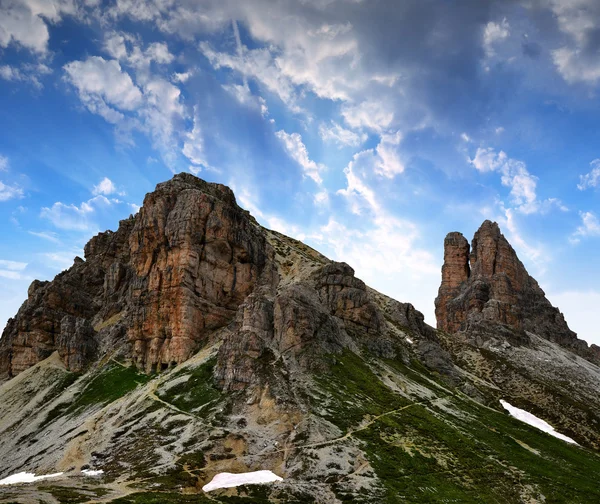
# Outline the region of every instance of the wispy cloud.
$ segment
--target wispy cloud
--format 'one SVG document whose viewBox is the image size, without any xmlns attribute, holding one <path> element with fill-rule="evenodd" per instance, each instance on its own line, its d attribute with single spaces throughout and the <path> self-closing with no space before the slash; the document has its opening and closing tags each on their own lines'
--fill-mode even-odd
<svg viewBox="0 0 600 504">
<path fill-rule="evenodd" d="M 78 231 L 87 231 L 93 228 L 97 227 L 92 218 L 98 207 L 107 207 L 111 205 L 111 201 L 101 194 L 92 198 L 78 206 L 71 204 L 65 204 L 61 202 L 56 202 L 50 207 L 43 207 L 40 214 L 41 217 L 50 220 L 54 226 L 60 229 Z"/>
<path fill-rule="evenodd" d="M 0 202 L 18 198 L 22 198 L 24 194 L 23 189 L 16 185 L 12 185 L 6 184 L 0 181 Z"/>
<path fill-rule="evenodd" d="M 38 232 L 32 231 L 28 231 L 28 233 L 32 235 L 54 243 L 60 243 L 60 240 L 57 233 L 50 231 L 44 231 Z"/>
<path fill-rule="evenodd" d="M 316 183 L 320 185 L 322 183 L 322 179 L 320 173 L 326 170 L 326 166 L 310 159 L 307 149 L 299 133 L 293 133 L 289 134 L 283 130 L 276 131 L 276 137 L 280 140 L 284 148 L 291 158 L 301 166 L 304 175 L 309 177 Z"/>
<path fill-rule="evenodd" d="M 589 188 L 593 188 L 597 187 L 600 183 L 600 159 L 594 159 L 590 164 L 592 170 L 588 173 L 580 176 L 580 182 L 577 186 L 578 189 L 582 191 Z"/>
<path fill-rule="evenodd" d="M 588 237 L 593 237 L 600 236 L 600 222 L 597 216 L 593 212 L 588 211 L 584 212 L 580 212 L 581 223 L 569 238 L 570 243 L 576 244 L 580 242 L 581 238 Z"/>
</svg>

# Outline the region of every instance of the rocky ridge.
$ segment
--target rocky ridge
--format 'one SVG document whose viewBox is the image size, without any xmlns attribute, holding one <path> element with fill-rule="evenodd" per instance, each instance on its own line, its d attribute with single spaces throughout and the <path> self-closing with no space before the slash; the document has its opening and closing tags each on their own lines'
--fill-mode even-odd
<svg viewBox="0 0 600 504">
<path fill-rule="evenodd" d="M 587 485 L 584 475 L 600 467 L 594 450 L 600 449 L 600 367 L 576 355 L 580 346 L 494 224 L 485 222 L 471 247 L 458 232 L 446 237 L 442 284 L 435 308 L 441 330 L 430 328 L 412 304 L 396 301 L 364 285 L 348 264 L 332 261 L 303 243 L 262 227 L 238 205 L 230 189 L 180 173 L 148 195 L 139 214 L 121 222 L 117 231 L 97 234 L 85 247 L 85 256 L 51 282 L 33 282 L 27 299 L 0 339 L 0 397 L 4 414 L 0 420 L 0 478 L 25 469 L 39 474 L 66 471 L 58 486 L 31 486 L 14 495 L 9 488 L 0 488 L 0 496 L 15 502 L 52 501 L 53 496 L 81 492 L 92 501 L 98 497 L 79 471 L 87 467 L 106 471 L 95 490 L 119 502 L 147 502 L 159 491 L 161 502 L 208 502 L 270 502 L 345 502 L 384 503 L 458 500 L 462 502 L 544 502 L 545 494 L 579 503 L 600 499 L 595 485 Z M 270 469 L 285 479 L 273 488 L 228 490 L 206 498 L 200 488 L 217 473 Z M 500 398 L 540 415 L 586 448 L 569 447 L 506 418 L 499 405 Z"/>
</svg>

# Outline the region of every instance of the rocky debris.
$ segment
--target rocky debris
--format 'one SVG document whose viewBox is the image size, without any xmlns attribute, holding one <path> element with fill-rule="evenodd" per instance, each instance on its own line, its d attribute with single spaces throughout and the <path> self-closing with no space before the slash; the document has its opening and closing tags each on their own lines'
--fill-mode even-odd
<svg viewBox="0 0 600 504">
<path fill-rule="evenodd" d="M 478 337 L 498 330 L 493 328 L 501 324 L 511 328 L 512 343 L 528 344 L 527 331 L 537 334 L 550 341 L 555 342 L 588 358 L 594 359 L 594 350 L 590 350 L 584 341 L 577 339 L 576 334 L 570 330 L 561 312 L 550 303 L 535 279 L 529 275 L 510 244 L 501 233 L 497 223 L 486 220 L 475 234 L 470 247 L 466 239 L 458 232 L 449 233 L 444 242 L 444 264 L 442 268 L 442 281 L 435 303 L 438 328 L 450 333 L 466 331 Z"/>
</svg>

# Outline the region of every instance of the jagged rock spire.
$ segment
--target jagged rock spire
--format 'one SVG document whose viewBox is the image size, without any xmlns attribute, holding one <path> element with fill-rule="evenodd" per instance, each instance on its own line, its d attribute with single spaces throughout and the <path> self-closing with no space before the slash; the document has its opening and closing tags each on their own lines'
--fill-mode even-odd
<svg viewBox="0 0 600 504">
<path fill-rule="evenodd" d="M 470 325 L 479 323 L 502 324 L 517 330 L 523 330 L 538 334 L 546 339 L 574 349 L 587 356 L 588 351 L 586 342 L 577 339 L 576 334 L 570 330 L 561 312 L 550 303 L 535 279 L 530 276 L 514 250 L 501 232 L 497 223 L 486 220 L 475 234 L 470 247 L 461 233 L 453 232 L 448 234 L 444 242 L 444 264 L 442 268 L 442 281 L 435 303 L 438 328 L 451 333 L 468 330 Z"/>
</svg>

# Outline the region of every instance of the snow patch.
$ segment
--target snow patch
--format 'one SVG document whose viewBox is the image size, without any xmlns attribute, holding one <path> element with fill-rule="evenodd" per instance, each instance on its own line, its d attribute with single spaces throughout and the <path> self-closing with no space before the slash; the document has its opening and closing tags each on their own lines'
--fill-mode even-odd
<svg viewBox="0 0 600 504">
<path fill-rule="evenodd" d="M 406 341 L 410 344 L 414 344 L 414 342 L 411 338 L 407 337 L 406 336 Z"/>
<path fill-rule="evenodd" d="M 8 485 L 22 483 L 29 483 L 44 479 L 58 477 L 64 474 L 61 472 L 52 474 L 37 476 L 33 473 L 25 472 L 21 472 L 0 480 L 0 485 Z"/>
<path fill-rule="evenodd" d="M 511 405 L 507 402 L 501 399 L 500 402 L 504 408 L 508 411 L 511 416 L 551 435 L 568 443 L 577 444 L 573 439 L 558 432 L 549 424 L 545 421 L 526 411 Z"/>
<path fill-rule="evenodd" d="M 257 471 L 237 474 L 227 473 L 220 473 L 214 476 L 210 483 L 206 484 L 202 488 L 204 492 L 209 492 L 215 489 L 235 487 L 248 484 L 262 484 L 284 480 L 269 470 L 261 470 Z"/>
<path fill-rule="evenodd" d="M 83 469 L 85 470 L 80 471 L 87 476 L 98 476 L 103 474 L 105 472 L 102 470 L 97 470 Z"/>
</svg>

